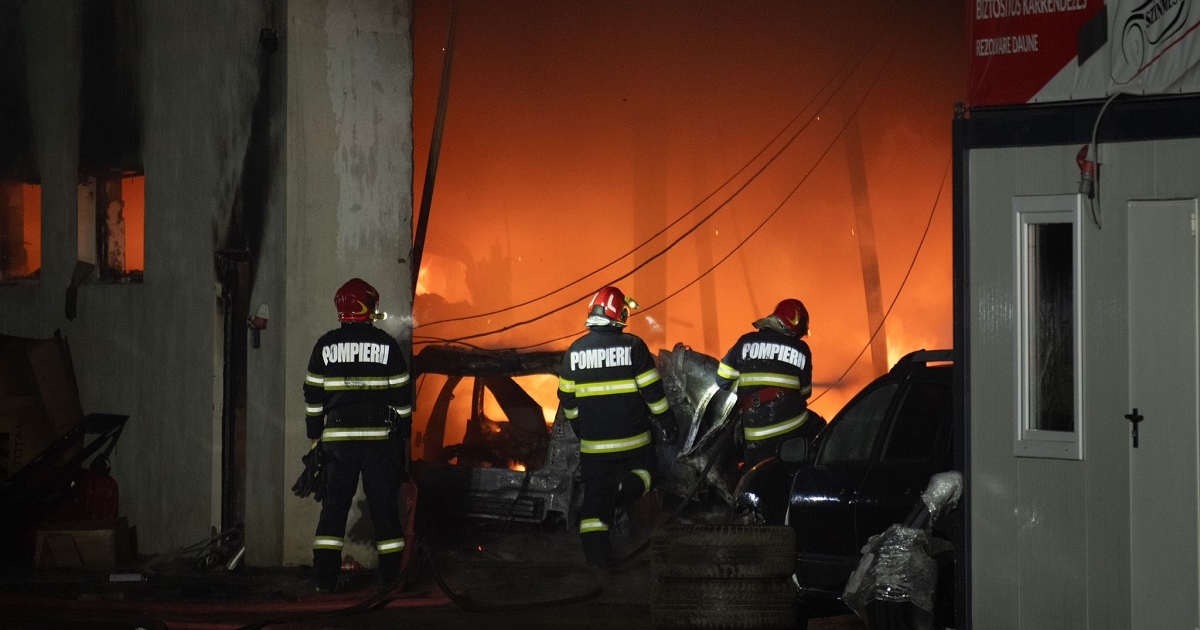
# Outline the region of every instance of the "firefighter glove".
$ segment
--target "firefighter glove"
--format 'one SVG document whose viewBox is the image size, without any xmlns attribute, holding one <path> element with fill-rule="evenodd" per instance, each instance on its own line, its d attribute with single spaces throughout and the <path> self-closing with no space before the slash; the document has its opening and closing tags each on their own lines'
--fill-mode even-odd
<svg viewBox="0 0 1200 630">
<path fill-rule="evenodd" d="M 669 445 L 674 445 L 677 441 L 679 436 L 679 432 L 676 419 L 674 415 L 670 410 L 664 413 L 656 415 L 655 418 L 660 428 L 664 442 Z"/>
<path fill-rule="evenodd" d="M 311 494 L 317 502 L 321 502 L 325 495 L 325 478 L 323 474 L 323 453 L 320 440 L 313 444 L 309 452 L 302 459 L 306 467 L 291 488 L 296 497 L 305 498 Z"/>
</svg>

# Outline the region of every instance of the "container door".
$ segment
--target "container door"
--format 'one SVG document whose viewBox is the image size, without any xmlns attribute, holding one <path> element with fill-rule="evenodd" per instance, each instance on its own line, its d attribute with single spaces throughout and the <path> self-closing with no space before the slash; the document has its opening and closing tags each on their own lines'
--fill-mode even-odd
<svg viewBox="0 0 1200 630">
<path fill-rule="evenodd" d="M 1196 200 L 1133 202 L 1129 205 L 1128 313 L 1130 370 L 1130 416 L 1141 421 L 1124 428 L 1129 433 L 1131 530 L 1131 597 L 1132 627 L 1136 630 L 1200 627 L 1200 593 L 1198 533 L 1198 448 L 1197 291 Z M 1137 427 L 1136 445 L 1132 433 L 1133 425 Z"/>
</svg>

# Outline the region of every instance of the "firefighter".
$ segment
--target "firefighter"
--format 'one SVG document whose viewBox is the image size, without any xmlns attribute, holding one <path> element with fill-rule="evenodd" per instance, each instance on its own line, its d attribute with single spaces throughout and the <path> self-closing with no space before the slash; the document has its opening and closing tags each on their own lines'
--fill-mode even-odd
<svg viewBox="0 0 1200 630">
<path fill-rule="evenodd" d="M 806 408 L 812 389 L 812 357 L 808 344 L 802 339 L 808 334 L 809 314 L 801 300 L 788 298 L 780 301 L 771 314 L 754 322 L 755 331 L 742 335 L 722 359 L 717 370 L 717 385 L 738 395 L 741 432 L 734 437 L 742 447 L 743 470 L 747 470 L 759 462 L 776 454 L 779 444 L 788 439 L 801 436 L 811 441 L 825 424 L 824 419 Z"/>
<path fill-rule="evenodd" d="M 335 590 L 342 560 L 348 514 L 361 478 L 375 532 L 379 579 L 385 588 L 397 581 L 405 542 L 400 512 L 400 488 L 405 472 L 405 456 L 411 425 L 411 389 L 406 361 L 397 340 L 372 324 L 383 317 L 377 309 L 380 296 L 374 287 L 355 277 L 338 288 L 334 300 L 341 326 L 321 336 L 312 350 L 304 386 L 307 436 L 322 452 L 325 494 L 313 544 L 312 582 L 318 593 Z"/>
<path fill-rule="evenodd" d="M 652 421 L 666 443 L 674 443 L 678 435 L 678 429 L 653 357 L 642 339 L 625 331 L 629 313 L 637 304 L 616 287 L 608 286 L 600 290 L 591 300 L 585 325 L 589 331 L 572 344 L 564 355 L 560 373 L 558 396 L 563 413 L 580 440 L 580 466 L 583 494 L 580 510 L 580 539 L 585 558 L 589 565 L 599 568 L 612 564 L 609 530 L 619 510 L 625 510 L 652 488 L 652 475 L 656 462 Z"/>
</svg>

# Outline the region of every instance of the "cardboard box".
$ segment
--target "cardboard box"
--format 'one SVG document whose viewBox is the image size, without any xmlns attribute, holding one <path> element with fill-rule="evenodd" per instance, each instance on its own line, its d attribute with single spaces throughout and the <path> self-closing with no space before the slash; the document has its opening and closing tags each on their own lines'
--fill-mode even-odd
<svg viewBox="0 0 1200 630">
<path fill-rule="evenodd" d="M 39 570 L 45 570 L 66 568 L 111 570 L 128 562 L 131 556 L 130 532 L 125 517 L 119 519 L 48 524 L 44 525 L 37 531 L 35 556 L 35 567 Z"/>
<path fill-rule="evenodd" d="M 0 335 L 0 480 L 10 477 L 81 423 L 83 416 L 76 382 L 65 342 L 60 336 L 40 340 Z"/>
<path fill-rule="evenodd" d="M 26 353 L 39 398 L 53 432 L 57 436 L 66 435 L 81 422 L 84 416 L 72 363 L 65 340 L 56 334 L 53 338 L 41 340 L 30 340 L 27 344 Z"/>
<path fill-rule="evenodd" d="M 4 479 L 15 473 L 32 459 L 55 443 L 59 437 L 54 432 L 42 408 L 34 396 L 10 396 L 0 398 L 0 479 Z"/>
</svg>

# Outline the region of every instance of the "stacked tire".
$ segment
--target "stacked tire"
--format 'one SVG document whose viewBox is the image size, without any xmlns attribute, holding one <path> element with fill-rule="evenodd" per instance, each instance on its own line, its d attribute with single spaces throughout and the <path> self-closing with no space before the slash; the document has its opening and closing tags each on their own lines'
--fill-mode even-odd
<svg viewBox="0 0 1200 630">
<path fill-rule="evenodd" d="M 795 542 L 793 530 L 787 526 L 747 525 L 678 525 L 662 527 L 654 532 L 651 542 L 651 566 L 653 577 L 651 604 L 653 626 L 658 629 L 756 630 L 804 628 L 806 623 L 799 611 L 795 586 L 791 579 L 795 563 Z"/>
</svg>

